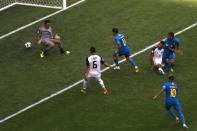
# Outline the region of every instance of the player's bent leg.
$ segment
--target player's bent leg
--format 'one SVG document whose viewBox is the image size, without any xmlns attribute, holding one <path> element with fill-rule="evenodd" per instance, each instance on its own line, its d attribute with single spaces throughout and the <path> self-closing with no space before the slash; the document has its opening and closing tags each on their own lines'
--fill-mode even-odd
<svg viewBox="0 0 197 131">
<path fill-rule="evenodd" d="M 175 105 L 175 108 L 179 115 L 179 117 L 181 120 L 181 121 L 183 128 L 188 128 L 188 126 L 186 124 L 185 118 L 183 113 L 182 110 L 181 106 L 179 102 L 178 101 Z"/>
<path fill-rule="evenodd" d="M 164 75 L 165 73 L 163 69 L 162 70 L 162 65 L 158 65 L 158 70 L 161 75 Z"/>
<path fill-rule="evenodd" d="M 172 118 L 176 119 L 177 116 L 176 116 L 175 112 L 171 110 L 171 105 L 166 104 L 166 110 L 170 115 Z"/>
<path fill-rule="evenodd" d="M 125 56 L 127 60 L 130 64 L 132 66 L 135 68 L 135 72 L 138 73 L 140 71 L 139 68 L 134 60 L 134 59 L 131 58 L 130 55 L 129 56 Z"/>
<path fill-rule="evenodd" d="M 63 54 L 65 53 L 65 50 L 63 49 L 63 45 L 60 40 L 61 39 L 51 39 L 52 42 L 55 43 L 56 46 L 57 44 L 60 50 L 60 53 Z"/>
<path fill-rule="evenodd" d="M 176 60 L 172 59 L 170 61 L 170 71 L 173 72 L 174 71 L 175 61 Z"/>
<path fill-rule="evenodd" d="M 173 72 L 174 71 L 175 61 L 175 53 L 171 53 L 173 54 L 170 54 L 169 59 L 170 71 Z"/>
<path fill-rule="evenodd" d="M 102 88 L 103 88 L 104 92 L 103 91 L 104 95 L 108 95 L 108 91 L 104 84 L 103 80 L 101 78 L 97 78 L 98 81 Z"/>
<path fill-rule="evenodd" d="M 56 45 L 52 42 L 53 41 L 47 40 L 42 42 L 44 47 L 43 46 L 43 50 L 40 55 L 41 58 L 44 58 L 47 54 L 50 48 L 51 48 Z"/>
<path fill-rule="evenodd" d="M 153 62 L 155 67 L 161 75 L 164 75 L 165 73 L 163 69 L 162 68 L 162 59 L 154 58 L 153 57 Z"/>
<path fill-rule="evenodd" d="M 83 81 L 83 88 L 81 90 L 82 93 L 86 93 L 87 91 L 87 87 L 88 81 L 89 80 L 85 79 Z"/>
<path fill-rule="evenodd" d="M 118 55 L 118 53 L 114 53 L 113 55 L 113 59 L 116 66 L 115 65 L 114 70 L 116 70 L 120 69 Z"/>
<path fill-rule="evenodd" d="M 164 75 L 165 73 L 163 69 L 161 64 L 157 64 L 156 66 L 155 64 L 156 69 L 158 70 L 159 74 Z"/>
<path fill-rule="evenodd" d="M 162 61 L 164 69 L 168 69 L 169 64 L 167 54 L 165 52 L 162 57 Z"/>
<path fill-rule="evenodd" d="M 51 39 L 51 41 L 55 44 L 60 44 L 62 42 L 58 39 Z"/>
</svg>

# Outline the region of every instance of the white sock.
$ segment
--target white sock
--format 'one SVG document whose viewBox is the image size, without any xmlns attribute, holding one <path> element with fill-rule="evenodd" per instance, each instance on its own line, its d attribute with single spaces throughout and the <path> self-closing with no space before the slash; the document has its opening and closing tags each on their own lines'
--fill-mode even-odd
<svg viewBox="0 0 197 131">
<path fill-rule="evenodd" d="M 105 87 L 104 83 L 102 79 L 98 79 L 98 81 L 102 88 L 105 89 Z"/>
<path fill-rule="evenodd" d="M 86 89 L 87 87 L 88 81 L 84 80 L 83 83 L 83 89 Z"/>
<path fill-rule="evenodd" d="M 163 75 L 164 73 L 164 72 L 162 68 L 160 68 L 162 67 L 158 68 L 158 71 L 162 73 Z"/>
</svg>

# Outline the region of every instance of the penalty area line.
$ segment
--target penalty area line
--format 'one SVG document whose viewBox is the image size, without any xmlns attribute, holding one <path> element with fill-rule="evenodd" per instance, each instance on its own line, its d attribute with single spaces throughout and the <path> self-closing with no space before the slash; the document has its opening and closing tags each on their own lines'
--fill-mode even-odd
<svg viewBox="0 0 197 131">
<path fill-rule="evenodd" d="M 66 87 L 61 90 L 56 92 L 57 93 L 54 93 L 49 96 L 42 99 L 37 102 L 26 107 L 20 110 L 15 113 L 8 116 L 0 120 L 0 123 L 2 123 L 14 117 L 15 117 L 20 114 L 40 104 L 52 98 L 65 92 L 78 85 L 82 83 L 83 81 L 83 79 L 80 80 L 71 85 Z M 160 42 L 157 42 L 137 52 L 130 56 L 133 57 L 145 52 L 150 49 L 157 45 Z M 179 30 L 176 34 L 175 32 L 175 35 L 183 34 L 182 33 L 196 26 L 197 24 L 196 22 L 195 24 L 193 24 L 185 28 L 180 31 Z M 101 71 L 104 72 L 106 71 L 109 70 L 108 66 L 107 68 L 105 68 Z M 122 63 L 127 60 L 125 59 L 123 59 L 119 62 Z M 113 66 L 115 66 L 114 63 Z"/>
</svg>

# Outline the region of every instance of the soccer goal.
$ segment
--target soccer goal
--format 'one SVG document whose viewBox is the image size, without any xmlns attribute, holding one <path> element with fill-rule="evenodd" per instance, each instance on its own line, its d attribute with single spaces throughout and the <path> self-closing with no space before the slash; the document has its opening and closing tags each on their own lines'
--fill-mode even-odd
<svg viewBox="0 0 197 131">
<path fill-rule="evenodd" d="M 6 9 L 15 5 L 21 5 L 30 6 L 39 7 L 50 8 L 61 9 L 65 9 L 67 6 L 67 0 L 0 0 L 0 11 L 2 11 Z"/>
</svg>

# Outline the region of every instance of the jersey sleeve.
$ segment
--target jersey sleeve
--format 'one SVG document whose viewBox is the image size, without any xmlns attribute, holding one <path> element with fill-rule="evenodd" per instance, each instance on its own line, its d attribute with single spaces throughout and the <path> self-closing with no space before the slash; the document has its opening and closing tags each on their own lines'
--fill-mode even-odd
<svg viewBox="0 0 197 131">
<path fill-rule="evenodd" d="M 167 40 L 167 38 L 163 38 L 165 39 L 161 40 L 165 43 Z"/>
<path fill-rule="evenodd" d="M 91 65 L 89 63 L 88 56 L 86 59 L 86 66 L 87 66 Z"/>
<path fill-rule="evenodd" d="M 152 47 L 151 54 L 154 54 L 154 52 L 156 48 L 155 46 L 153 49 Z"/>
<path fill-rule="evenodd" d="M 101 64 L 104 64 L 105 62 L 105 61 L 100 55 L 101 59 Z"/>
</svg>

